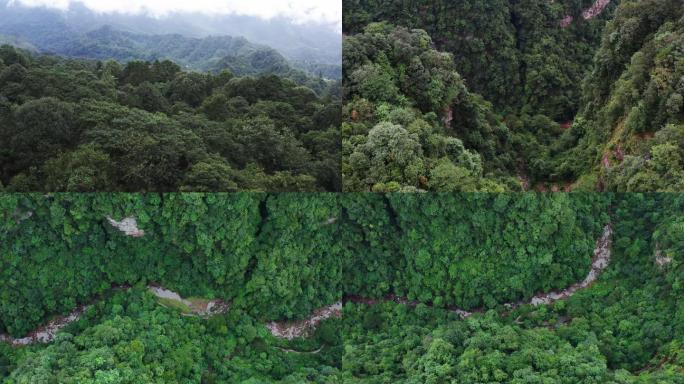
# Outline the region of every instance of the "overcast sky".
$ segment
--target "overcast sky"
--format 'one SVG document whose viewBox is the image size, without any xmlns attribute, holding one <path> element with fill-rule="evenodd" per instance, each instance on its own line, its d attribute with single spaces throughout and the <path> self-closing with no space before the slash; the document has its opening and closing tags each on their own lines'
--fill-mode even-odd
<svg viewBox="0 0 684 384">
<path fill-rule="evenodd" d="M 291 19 L 298 23 L 315 22 L 341 25 L 342 13 L 342 0 L 77 0 L 96 12 L 146 13 L 156 17 L 162 17 L 170 12 L 200 12 L 208 14 L 235 14 L 260 17 L 266 19 L 281 16 Z M 18 3 L 30 6 L 46 6 L 66 10 L 71 2 L 77 2 L 74 0 L 11 0 L 11 3 Z"/>
</svg>

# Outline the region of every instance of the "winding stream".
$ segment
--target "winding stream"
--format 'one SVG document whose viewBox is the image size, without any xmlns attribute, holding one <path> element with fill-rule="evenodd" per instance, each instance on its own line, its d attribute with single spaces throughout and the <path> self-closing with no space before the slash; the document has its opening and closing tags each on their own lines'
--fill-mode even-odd
<svg viewBox="0 0 684 384">
<path fill-rule="evenodd" d="M 300 337 L 306 337 L 323 321 L 330 318 L 342 316 L 343 302 L 351 302 L 372 305 L 387 301 L 391 301 L 415 307 L 420 302 L 393 295 L 389 295 L 381 299 L 375 299 L 349 295 L 342 301 L 318 309 L 308 318 L 296 321 L 286 322 L 270 322 L 265 325 L 273 336 L 289 340 Z M 592 260 L 591 270 L 583 280 L 572 285 L 564 290 L 538 294 L 528 301 L 521 301 L 503 304 L 507 309 L 514 309 L 524 305 L 531 305 L 535 306 L 552 303 L 570 297 L 579 291 L 592 285 L 609 264 L 611 255 L 612 233 L 612 228 L 609 223 L 604 228 L 601 236 L 597 241 Z M 83 305 L 66 315 L 54 319 L 22 338 L 15 338 L 8 335 L 0 334 L 0 341 L 17 346 L 50 342 L 61 329 L 78 320 L 90 305 Z M 188 307 L 190 312 L 182 315 L 191 316 L 208 317 L 227 312 L 230 308 L 229 304 L 221 300 L 185 299 L 175 292 L 163 288 L 158 286 L 150 285 L 147 290 L 160 299 L 172 300 Z M 466 319 L 476 313 L 484 312 L 485 308 L 480 308 L 469 311 L 453 306 L 446 309 Z M 117 287 L 113 289 L 128 289 L 131 287 Z M 287 352 L 293 351 L 282 349 Z"/>
<path fill-rule="evenodd" d="M 554 303 L 554 302 L 571 297 L 580 290 L 587 288 L 595 282 L 603 271 L 609 264 L 611 256 L 612 235 L 613 233 L 611 225 L 607 224 L 603 229 L 602 233 L 597 242 L 594 251 L 591 268 L 587 275 L 582 281 L 578 282 L 563 290 L 537 294 L 528 301 L 520 301 L 507 303 L 503 304 L 507 309 L 512 310 L 524 305 L 530 305 L 535 306 Z M 369 305 L 373 305 L 389 301 L 414 307 L 421 303 L 418 301 L 412 300 L 394 295 L 389 295 L 379 299 L 375 299 L 349 295 L 345 297 L 345 301 Z M 451 312 L 458 314 L 462 318 L 467 318 L 476 313 L 482 313 L 487 310 L 484 308 L 479 308 L 468 311 L 455 306 L 450 306 L 446 308 Z"/>
</svg>

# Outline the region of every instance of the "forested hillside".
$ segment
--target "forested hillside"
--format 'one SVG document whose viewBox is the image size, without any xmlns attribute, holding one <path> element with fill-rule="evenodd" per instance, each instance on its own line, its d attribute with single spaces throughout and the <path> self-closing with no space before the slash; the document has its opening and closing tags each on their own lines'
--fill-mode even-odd
<svg viewBox="0 0 684 384">
<path fill-rule="evenodd" d="M 684 336 L 680 287 L 681 257 L 684 232 L 681 217 L 684 201 L 678 195 L 620 195 L 614 202 L 614 236 L 611 265 L 593 286 L 569 298 L 550 305 L 524 306 L 512 311 L 491 311 L 461 320 L 458 314 L 421 305 L 416 307 L 390 302 L 374 305 L 348 303 L 345 307 L 343 335 L 345 348 L 343 359 L 342 381 L 352 383 L 400 382 L 413 383 L 436 383 L 447 382 L 470 383 L 492 382 L 521 383 L 549 382 L 558 383 L 678 383 L 684 380 L 681 348 Z"/>
<path fill-rule="evenodd" d="M 683 191 L 684 187 L 684 7 L 680 1 L 649 1 L 629 2 L 620 7 L 613 22 L 609 24 L 596 57 L 596 65 L 584 83 L 583 110 L 573 127 L 561 137 L 559 147 L 566 150 L 557 159 L 557 174 L 566 177 L 581 177 L 586 184 L 599 182 L 601 188 L 619 191 Z"/>
<path fill-rule="evenodd" d="M 343 20 L 345 34 L 362 33 L 370 22 L 384 21 L 394 25 L 425 30 L 439 50 L 452 53 L 457 71 L 465 78 L 469 88 L 494 104 L 500 112 L 518 113 L 521 109 L 529 114 L 541 114 L 557 121 L 571 119 L 578 106 L 580 82 L 591 65 L 594 49 L 600 40 L 601 30 L 617 1 L 612 1 L 599 17 L 585 20 L 581 13 L 596 0 L 571 0 L 549 1 L 527 0 L 418 1 L 408 0 L 343 0 L 344 14 Z M 562 22 L 569 15 L 574 21 L 567 25 Z"/>
<path fill-rule="evenodd" d="M 684 334 L 680 303 L 683 199 L 677 195 L 575 194 L 348 194 L 161 194 L 5 194 L 0 197 L 1 226 L 0 279 L 9 283 L 0 292 L 0 332 L 22 337 L 52 316 L 66 313 L 81 304 L 90 304 L 81 316 L 47 345 L 11 346 L 0 342 L 0 376 L 10 384 L 28 383 L 39 377 L 98 382 L 106 379 L 129 383 L 139 376 L 163 382 L 225 381 L 250 382 L 449 382 L 476 383 L 489 380 L 522 384 L 543 380 L 565 383 L 644 383 L 681 381 L 681 345 Z M 307 317 L 318 307 L 345 300 L 343 319 L 329 318 L 308 337 L 288 341 L 276 336 L 265 321 Z M 547 304 L 524 305 L 534 294 L 564 289 L 586 278 L 603 225 L 613 227 L 608 263 L 596 282 Z M 180 314 L 168 303 L 152 297 L 143 287 L 155 283 L 199 300 L 225 299 L 229 311 L 207 318 Z M 467 316 L 453 307 L 473 310 Z"/>
<path fill-rule="evenodd" d="M 609 196 L 587 195 L 534 196 L 530 195 L 398 195 L 385 198 L 381 195 L 290 194 L 274 195 L 241 193 L 233 194 L 87 194 L 6 194 L 1 196 L 3 217 L 2 280 L 8 282 L 0 298 L 0 327 L 18 337 L 42 322 L 47 314 L 65 312 L 94 295 L 104 293 L 116 285 L 155 282 L 188 296 L 219 297 L 261 319 L 301 317 L 320 306 L 340 300 L 343 293 L 366 295 L 400 294 L 426 301 L 469 308 L 527 298 L 538 291 L 564 287 L 588 272 L 594 241 L 607 218 Z M 126 218 L 136 218 L 137 228 L 123 232 L 111 223 L 122 222 Z M 501 249 L 495 258 L 480 257 L 495 249 Z M 502 234 L 500 238 L 482 236 L 490 232 Z M 419 239 L 444 239 L 431 244 Z M 422 280 L 421 275 L 431 275 L 430 280 Z"/>
<path fill-rule="evenodd" d="M 678 87 L 681 67 L 681 19 L 684 9 L 680 1 L 469 1 L 345 0 L 344 80 L 346 103 L 343 115 L 343 176 L 346 190 L 363 191 L 430 190 L 434 191 L 561 190 L 659 191 L 681 190 L 682 144 L 678 133 L 682 120 Z"/>
<path fill-rule="evenodd" d="M 341 265 L 340 260 L 341 245 L 335 242 L 339 212 L 336 194 L 292 194 L 270 195 L 251 193 L 216 194 L 114 194 L 96 193 L 44 195 L 5 194 L 0 196 L 2 219 L 1 279 L 4 283 L 0 296 L 0 329 L 19 337 L 43 322 L 48 314 L 63 313 L 116 285 L 155 282 L 188 296 L 217 297 L 230 301 L 234 308 L 242 308 L 257 319 L 266 320 L 306 316 L 317 307 L 340 300 Z M 134 217 L 141 232 L 122 232 L 109 222 L 108 218 L 118 222 Z"/>
<path fill-rule="evenodd" d="M 469 92 L 455 68 L 451 55 L 434 50 L 430 37 L 423 31 L 414 31 L 381 23 L 369 25 L 365 33 L 345 38 L 344 45 L 344 100 L 342 132 L 343 138 L 343 177 L 345 191 L 409 191 L 419 189 L 438 191 L 461 190 L 481 190 L 494 192 L 512 188 L 517 181 L 505 176 L 506 168 L 512 166 L 513 159 L 509 153 L 509 129 L 493 111 L 491 105 L 480 96 Z"/>
<path fill-rule="evenodd" d="M 0 182 L 9 191 L 222 191 L 245 190 L 291 191 L 339 190 L 341 183 L 339 172 L 339 105 L 333 88 L 320 98 L 314 91 L 277 76 L 237 77 L 228 70 L 213 74 L 182 71 L 178 65 L 169 61 L 153 62 L 133 61 L 123 65 L 113 61 L 97 62 L 31 54 L 4 45 L 0 51 Z"/>
</svg>

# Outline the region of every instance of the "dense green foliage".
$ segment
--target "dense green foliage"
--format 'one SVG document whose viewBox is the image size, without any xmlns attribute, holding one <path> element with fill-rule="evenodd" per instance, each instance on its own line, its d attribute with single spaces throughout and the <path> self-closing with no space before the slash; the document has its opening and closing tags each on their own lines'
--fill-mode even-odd
<svg viewBox="0 0 684 384">
<path fill-rule="evenodd" d="M 365 33 L 345 38 L 344 45 L 344 95 L 346 102 L 343 112 L 345 120 L 342 125 L 343 145 L 343 171 L 344 189 L 351 191 L 402 191 L 420 189 L 443 191 L 466 190 L 503 191 L 506 183 L 515 186 L 516 180 L 495 180 L 492 172 L 504 170 L 512 164 L 513 158 L 497 155 L 509 151 L 509 130 L 492 111 L 491 106 L 480 97 L 468 92 L 454 65 L 451 55 L 434 50 L 429 36 L 424 31 L 412 31 L 383 24 L 371 24 Z"/>
<path fill-rule="evenodd" d="M 597 232 L 605 221 L 609 197 L 589 195 L 528 196 L 520 195 L 392 195 L 386 199 L 381 195 L 288 194 L 283 195 L 239 194 L 57 194 L 53 196 L 5 194 L 0 199 L 3 216 L 0 279 L 6 282 L 0 296 L 0 328 L 19 336 L 41 323 L 50 314 L 67 312 L 95 295 L 107 292 L 113 286 L 155 282 L 187 296 L 220 297 L 260 319 L 299 318 L 320 306 L 340 300 L 343 293 L 370 295 L 399 294 L 444 305 L 456 304 L 469 308 L 525 298 L 540 290 L 565 287 L 586 273 Z M 128 237 L 107 222 L 107 216 L 119 221 L 127 217 L 136 217 L 144 237 Z M 501 237 L 484 237 L 490 231 Z"/>
<path fill-rule="evenodd" d="M 595 1 L 474 1 L 346 0 L 345 7 L 344 75 L 346 103 L 343 114 L 343 176 L 346 190 L 371 190 L 388 191 L 418 189 L 442 191 L 491 191 L 522 188 L 627 191 L 681 191 L 684 178 L 682 128 L 684 112 L 682 93 L 682 46 L 684 6 L 678 0 L 611 1 L 599 16 L 586 20 L 583 14 Z M 468 160 L 457 158 L 463 152 Z"/>
<path fill-rule="evenodd" d="M 15 351 L 6 351 L 17 362 L 6 384 L 48 383 L 52 382 L 92 384 L 119 383 L 263 383 L 275 381 L 294 384 L 303 382 L 324 383 L 326 376 L 334 373 L 340 364 L 341 347 L 340 336 L 328 330 L 337 328 L 335 318 L 323 323 L 311 338 L 290 343 L 274 338 L 265 327 L 243 312 L 235 311 L 206 320 L 181 316 L 177 312 L 158 306 L 152 297 L 139 289 L 126 292 L 118 292 L 108 299 L 90 308 L 84 317 L 59 336 L 50 346 L 28 347 L 32 351 L 20 350 L 23 356 L 13 356 Z M 319 353 L 306 353 L 320 349 Z M 303 352 L 289 352 L 284 349 Z"/>
<path fill-rule="evenodd" d="M 310 89 L 276 76 L 236 77 L 226 70 L 216 75 L 183 71 L 171 61 L 130 62 L 124 66 L 112 61 L 106 63 L 68 60 L 45 56 L 34 56 L 4 45 L 0 51 L 0 182 L 10 191 L 223 191 L 246 190 L 291 191 L 339 190 L 341 182 L 339 174 L 339 103 L 330 95 L 320 98 Z"/>
<path fill-rule="evenodd" d="M 486 312 L 461 321 L 455 314 L 421 305 L 414 309 L 393 303 L 371 306 L 348 303 L 345 308 L 343 335 L 344 339 L 343 382 L 376 383 L 477 383 L 488 382 L 525 383 L 679 383 L 684 381 L 682 352 L 681 348 L 684 336 L 684 308 L 681 301 L 681 260 L 684 236 L 681 213 L 684 208 L 682 196 L 669 195 L 624 195 L 615 199 L 613 225 L 615 230 L 611 265 L 596 284 L 570 298 L 551 305 L 525 306 L 512 312 Z M 658 263 L 658 250 L 672 261 Z"/>
<path fill-rule="evenodd" d="M 259 320 L 308 316 L 317 307 L 341 300 L 341 245 L 335 242 L 337 224 L 330 220 L 340 216 L 335 194 L 291 194 L 267 195 L 248 193 L 230 194 L 171 194 L 167 195 L 113 194 L 58 194 L 53 196 L 4 194 L 0 196 L 1 227 L 0 258 L 0 332 L 22 335 L 44 321 L 48 315 L 67 312 L 94 296 L 109 291 L 112 286 L 156 282 L 185 296 L 218 297 L 232 302 L 233 307 L 244 309 Z M 119 221 L 126 217 L 136 217 L 141 230 L 145 231 L 144 237 L 128 237 L 107 222 L 107 216 Z"/>
<path fill-rule="evenodd" d="M 684 198 L 678 195 L 542 194 L 395 194 L 301 195 L 216 194 L 118 195 L 104 194 L 4 195 L 0 199 L 3 214 L 0 279 L 9 283 L 0 292 L 0 328 L 20 336 L 52 314 L 68 311 L 80 302 L 95 303 L 78 322 L 71 325 L 50 344 L 15 348 L 0 343 L 0 377 L 13 384 L 29 383 L 41 376 L 66 382 L 127 383 L 144 376 L 146 382 L 260 382 L 475 383 L 682 383 L 684 322 L 681 299 L 684 276 L 681 257 L 684 247 Z M 372 305 L 345 303 L 343 320 L 326 320 L 312 337 L 288 342 L 272 337 L 263 324 L 269 319 L 307 317 L 316 307 L 338 301 L 343 296 L 381 299 L 390 293 L 423 302 L 415 307 L 391 302 Z M 585 276 L 596 237 L 608 219 L 614 229 L 611 263 L 596 283 L 555 304 L 506 309 L 501 303 L 527 298 L 539 291 L 566 287 Z M 189 296 L 223 297 L 232 303 L 229 313 L 203 320 L 158 307 L 142 287 L 155 281 Z M 106 222 L 105 216 L 117 218 L 136 216 L 144 237 L 127 237 Z M 443 308 L 454 304 L 468 308 L 482 305 L 492 309 L 464 320 Z M 323 347 L 319 354 L 296 354 L 279 348 L 313 351 Z M 116 284 L 134 285 L 130 290 L 110 290 Z"/>
<path fill-rule="evenodd" d="M 378 297 L 390 293 L 438 306 L 453 305 L 468 309 L 482 306 L 493 307 L 500 303 L 529 298 L 539 291 L 547 291 L 566 287 L 583 278 L 589 269 L 596 240 L 608 218 L 609 195 L 581 194 L 536 195 L 526 194 L 433 194 L 409 195 L 405 194 L 377 195 L 352 194 L 352 198 L 343 199 L 344 212 L 350 225 L 342 228 L 344 236 L 351 236 L 351 254 L 346 263 L 344 289 L 347 294 Z"/>
<path fill-rule="evenodd" d="M 571 119 L 577 107 L 580 82 L 591 64 L 594 47 L 599 39 L 605 16 L 591 21 L 581 20 L 581 11 L 593 4 L 594 0 L 535 1 L 489 0 L 452 1 L 436 0 L 424 1 L 406 0 L 343 0 L 344 13 L 343 26 L 346 33 L 353 34 L 362 32 L 370 22 L 386 21 L 395 25 L 426 30 L 439 50 L 453 53 L 456 68 L 466 80 L 469 87 L 503 110 L 514 112 L 521 108 L 530 114 L 542 114 L 554 119 Z M 559 22 L 567 15 L 572 15 L 577 21 L 566 28 L 559 28 Z"/>
</svg>

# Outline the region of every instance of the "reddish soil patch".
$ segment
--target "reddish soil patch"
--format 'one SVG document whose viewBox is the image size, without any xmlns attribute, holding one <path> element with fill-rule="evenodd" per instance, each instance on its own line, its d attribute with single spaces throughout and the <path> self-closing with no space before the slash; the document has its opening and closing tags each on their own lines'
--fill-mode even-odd
<svg viewBox="0 0 684 384">
<path fill-rule="evenodd" d="M 604 152 L 602 159 L 602 163 L 604 168 L 609 168 L 610 166 L 610 153 L 608 152 Z"/>
<path fill-rule="evenodd" d="M 444 109 L 444 115 L 442 119 L 442 120 L 444 124 L 445 128 L 449 128 L 454 118 L 453 115 L 453 107 L 447 105 Z"/>
<path fill-rule="evenodd" d="M 567 15 L 562 19 L 560 20 L 559 24 L 561 28 L 565 28 L 571 25 L 574 20 L 574 17 L 571 15 Z"/>
<path fill-rule="evenodd" d="M 600 15 L 605 9 L 611 0 L 597 0 L 593 5 L 593 6 L 588 9 L 584 11 L 582 15 L 585 20 L 589 20 L 594 18 Z"/>
<path fill-rule="evenodd" d="M 582 12 L 582 18 L 585 20 L 590 20 L 602 14 L 606 7 L 607 7 L 611 0 L 596 0 L 594 4 L 589 8 Z M 560 28 L 565 28 L 570 26 L 574 22 L 574 17 L 571 15 L 567 15 L 559 21 Z"/>
<path fill-rule="evenodd" d="M 622 146 L 622 143 L 618 143 L 617 147 L 614 151 L 613 154 L 616 159 L 621 163 L 624 161 L 624 150 Z"/>
</svg>

